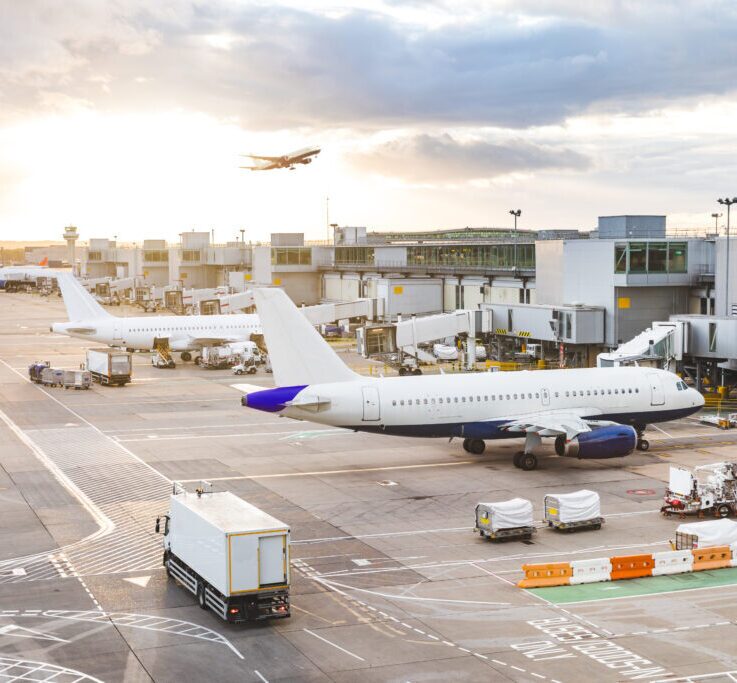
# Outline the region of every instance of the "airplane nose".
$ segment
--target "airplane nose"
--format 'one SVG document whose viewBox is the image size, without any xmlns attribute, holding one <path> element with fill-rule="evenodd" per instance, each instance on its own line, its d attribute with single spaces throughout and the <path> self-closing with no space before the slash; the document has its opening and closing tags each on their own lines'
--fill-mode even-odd
<svg viewBox="0 0 737 683">
<path fill-rule="evenodd" d="M 705 398 L 701 393 L 694 389 L 690 389 L 693 395 L 694 404 L 702 408 L 705 404 Z"/>
</svg>

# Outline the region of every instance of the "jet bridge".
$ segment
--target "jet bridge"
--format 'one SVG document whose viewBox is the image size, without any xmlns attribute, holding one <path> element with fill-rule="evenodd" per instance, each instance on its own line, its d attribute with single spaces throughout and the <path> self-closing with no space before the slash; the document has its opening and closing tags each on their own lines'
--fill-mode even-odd
<svg viewBox="0 0 737 683">
<path fill-rule="evenodd" d="M 645 365 L 675 371 L 677 363 L 683 360 L 689 349 L 689 327 L 687 322 L 670 320 L 663 322 L 654 322 L 652 326 L 611 352 L 598 354 L 597 359 L 597 367 L 614 367 L 626 365 Z"/>
<path fill-rule="evenodd" d="M 400 370 L 408 365 L 403 356 L 409 356 L 417 362 L 436 363 L 436 358 L 422 349 L 420 345 L 452 337 L 462 337 L 475 340 L 476 335 L 488 332 L 491 326 L 491 312 L 476 310 L 457 310 L 452 313 L 409 318 L 392 324 L 368 326 L 357 329 L 357 340 L 358 350 L 365 358 L 380 357 L 387 359 L 394 354 L 398 354 Z M 467 344 L 465 358 L 467 368 L 475 367 L 476 357 L 475 352 L 476 344 Z"/>
</svg>

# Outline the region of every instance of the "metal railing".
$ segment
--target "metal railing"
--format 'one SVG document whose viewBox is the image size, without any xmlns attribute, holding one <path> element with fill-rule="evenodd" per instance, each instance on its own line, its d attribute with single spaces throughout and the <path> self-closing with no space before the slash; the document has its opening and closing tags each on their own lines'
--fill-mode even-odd
<svg viewBox="0 0 737 683">
<path fill-rule="evenodd" d="M 435 263 L 415 264 L 398 261 L 358 262 L 338 263 L 333 259 L 318 259 L 312 263 L 322 270 L 328 269 L 343 270 L 359 269 L 364 270 L 448 273 L 472 271 L 488 273 L 514 273 L 518 272 L 529 273 L 535 273 L 535 264 L 497 265 L 476 261 L 466 261 L 453 264 L 441 264 Z"/>
</svg>

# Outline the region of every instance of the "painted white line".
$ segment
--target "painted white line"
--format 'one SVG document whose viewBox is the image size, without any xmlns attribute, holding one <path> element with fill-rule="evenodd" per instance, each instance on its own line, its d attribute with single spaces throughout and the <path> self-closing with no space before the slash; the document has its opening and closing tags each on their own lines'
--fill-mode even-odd
<svg viewBox="0 0 737 683">
<path fill-rule="evenodd" d="M 503 666 L 507 666 L 507 664 L 506 663 L 496 659 L 491 659 L 491 661 L 499 665 Z"/>
<path fill-rule="evenodd" d="M 254 672 L 263 683 L 268 683 L 267 679 L 257 670 L 254 670 Z"/>
<path fill-rule="evenodd" d="M 180 440 L 208 439 L 219 438 L 235 438 L 252 437 L 271 436 L 290 435 L 304 432 L 304 430 L 287 430 L 289 431 L 271 432 L 247 432 L 227 434 L 216 433 L 212 434 L 196 435 L 167 435 L 157 436 L 157 441 Z M 111 437 L 118 443 L 123 443 L 149 441 L 149 435 L 139 438 L 137 437 L 125 438 Z M 333 430 L 329 429 L 310 430 L 312 432 L 332 432 Z"/>
<path fill-rule="evenodd" d="M 302 630 L 311 635 L 341 651 L 361 661 L 365 661 L 365 659 L 354 653 L 340 646 L 309 630 L 305 628 Z"/>
<path fill-rule="evenodd" d="M 459 461 L 455 462 L 446 462 L 408 465 L 334 470 L 303 472 L 292 472 L 268 474 L 256 475 L 241 475 L 229 477 L 222 477 L 208 478 L 208 481 L 219 481 L 242 480 L 304 476 L 316 476 L 335 475 L 359 473 L 396 470 L 416 469 L 440 467 L 457 466 L 471 464 L 475 464 L 475 461 Z M 191 482 L 199 482 L 201 479 L 184 479 L 179 481 L 184 483 Z M 340 540 L 345 537 L 339 537 L 336 539 L 324 539 L 327 540 Z M 468 530 L 472 527 L 463 527 L 462 530 Z"/>
<path fill-rule="evenodd" d="M 649 425 L 669 438 L 673 438 L 672 435 L 667 432 L 661 428 L 657 425 L 653 423 Z"/>
</svg>

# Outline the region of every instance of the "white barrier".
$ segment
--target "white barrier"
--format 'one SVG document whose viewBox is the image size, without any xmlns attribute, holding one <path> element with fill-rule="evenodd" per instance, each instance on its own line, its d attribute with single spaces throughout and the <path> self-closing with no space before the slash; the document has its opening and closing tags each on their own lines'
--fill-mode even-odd
<svg viewBox="0 0 737 683">
<path fill-rule="evenodd" d="M 668 575 L 692 572 L 694 559 L 692 552 L 688 550 L 680 551 L 665 551 L 652 554 L 654 565 L 652 575 Z"/>
<path fill-rule="evenodd" d="M 611 581 L 611 576 L 612 566 L 610 558 L 596 558 L 588 560 L 577 560 L 570 562 L 572 573 L 570 580 L 570 585 L 607 581 Z"/>
</svg>

